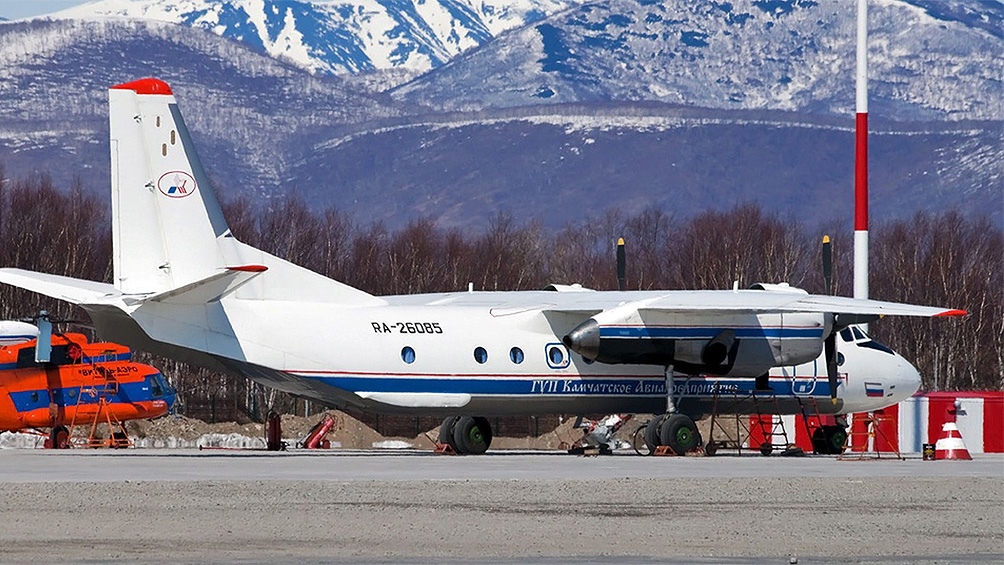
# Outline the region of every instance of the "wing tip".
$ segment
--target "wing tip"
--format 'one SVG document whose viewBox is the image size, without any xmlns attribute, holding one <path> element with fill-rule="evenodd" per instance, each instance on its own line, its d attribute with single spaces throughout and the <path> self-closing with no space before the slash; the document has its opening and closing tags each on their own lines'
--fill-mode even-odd
<svg viewBox="0 0 1004 565">
<path fill-rule="evenodd" d="M 951 309 L 934 315 L 934 317 L 954 317 L 967 316 L 968 314 L 967 310 L 955 309 Z"/>
<path fill-rule="evenodd" d="M 264 272 L 268 270 L 268 266 L 263 265 L 248 264 L 250 265 L 231 266 L 226 268 L 228 271 L 245 272 L 255 273 Z"/>
</svg>

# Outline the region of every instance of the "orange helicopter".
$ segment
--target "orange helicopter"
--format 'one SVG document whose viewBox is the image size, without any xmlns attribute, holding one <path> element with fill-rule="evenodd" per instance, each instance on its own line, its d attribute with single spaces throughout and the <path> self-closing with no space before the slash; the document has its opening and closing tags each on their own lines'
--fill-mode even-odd
<svg viewBox="0 0 1004 565">
<path fill-rule="evenodd" d="M 76 426 L 88 426 L 91 432 L 83 444 L 90 447 L 127 447 L 131 444 L 122 422 L 129 420 L 157 418 L 168 413 L 175 402 L 176 392 L 155 367 L 131 361 L 131 352 L 127 347 L 109 342 L 91 342 L 81 333 L 51 333 L 51 323 L 43 315 L 36 319 L 37 327 L 23 322 L 0 322 L 0 431 L 13 431 L 51 429 L 44 446 L 54 448 L 71 447 L 70 429 Z M 110 438 L 97 438 L 97 428 L 102 422 L 108 425 Z"/>
</svg>

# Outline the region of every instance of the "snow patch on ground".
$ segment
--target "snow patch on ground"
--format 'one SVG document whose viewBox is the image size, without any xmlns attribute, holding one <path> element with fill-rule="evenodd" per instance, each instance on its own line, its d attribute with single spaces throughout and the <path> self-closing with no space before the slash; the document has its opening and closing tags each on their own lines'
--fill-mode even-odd
<svg viewBox="0 0 1004 565">
<path fill-rule="evenodd" d="M 404 441 L 396 440 L 386 440 L 372 443 L 372 447 L 376 449 L 409 449 L 414 447 L 412 444 Z"/>
</svg>

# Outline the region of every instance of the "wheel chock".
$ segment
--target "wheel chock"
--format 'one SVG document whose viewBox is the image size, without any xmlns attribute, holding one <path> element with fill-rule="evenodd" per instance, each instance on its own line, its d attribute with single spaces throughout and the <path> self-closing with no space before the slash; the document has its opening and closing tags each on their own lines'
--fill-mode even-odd
<svg viewBox="0 0 1004 565">
<path fill-rule="evenodd" d="M 797 457 L 802 457 L 806 455 L 803 449 L 797 446 L 792 445 L 787 448 L 779 453 L 780 456 Z"/>
<path fill-rule="evenodd" d="M 657 456 L 675 456 L 677 455 L 673 449 L 668 446 L 662 445 L 656 447 L 652 454 L 652 455 Z"/>
<path fill-rule="evenodd" d="M 440 443 L 436 442 L 434 450 L 434 453 L 440 455 L 457 455 L 457 453 L 451 445 L 447 444 Z"/>
</svg>

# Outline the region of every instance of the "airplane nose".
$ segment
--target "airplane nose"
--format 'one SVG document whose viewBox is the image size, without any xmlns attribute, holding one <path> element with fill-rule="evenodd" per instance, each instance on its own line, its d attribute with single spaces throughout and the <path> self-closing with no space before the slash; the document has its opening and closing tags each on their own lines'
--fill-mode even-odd
<svg viewBox="0 0 1004 565">
<path fill-rule="evenodd" d="M 921 376 L 918 370 L 908 361 L 900 356 L 900 362 L 895 377 L 896 387 L 894 391 L 895 402 L 899 402 L 911 397 L 919 390 L 921 383 Z"/>
</svg>

